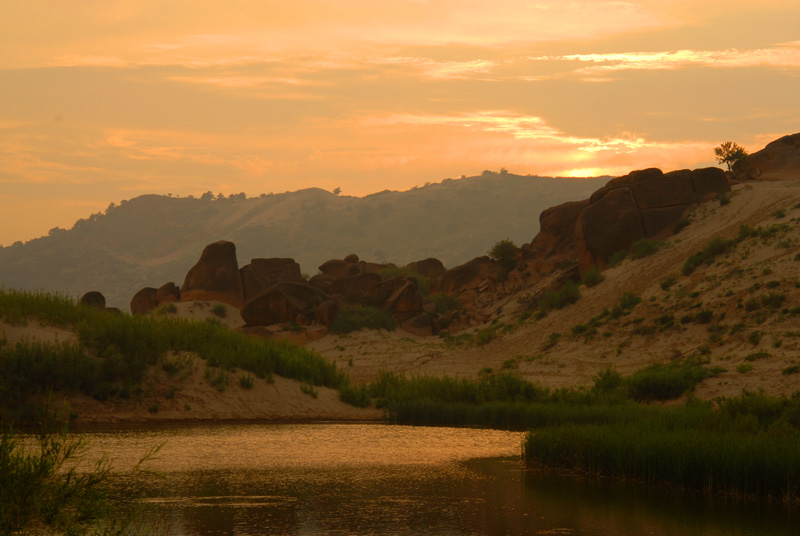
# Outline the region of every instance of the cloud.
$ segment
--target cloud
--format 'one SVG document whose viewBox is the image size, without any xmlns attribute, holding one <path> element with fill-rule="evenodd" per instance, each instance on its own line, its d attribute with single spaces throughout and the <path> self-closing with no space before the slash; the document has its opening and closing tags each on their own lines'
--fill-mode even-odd
<svg viewBox="0 0 800 536">
<path fill-rule="evenodd" d="M 591 64 L 587 67 L 581 67 L 572 72 L 583 75 L 600 74 L 607 72 L 630 70 L 672 70 L 699 66 L 709 68 L 739 68 L 768 67 L 778 69 L 797 69 L 800 65 L 800 44 L 791 43 L 783 46 L 746 50 L 731 49 L 721 50 L 686 50 L 651 52 L 599 53 L 532 57 L 529 60 L 544 62 L 572 62 L 580 64 Z M 563 77 L 564 72 L 549 77 Z M 534 77 L 526 79 L 544 79 L 548 77 Z"/>
</svg>

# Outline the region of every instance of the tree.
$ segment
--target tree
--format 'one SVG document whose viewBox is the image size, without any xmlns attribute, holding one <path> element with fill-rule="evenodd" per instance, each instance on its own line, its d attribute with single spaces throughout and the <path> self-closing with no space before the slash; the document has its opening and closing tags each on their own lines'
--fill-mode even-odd
<svg viewBox="0 0 800 536">
<path fill-rule="evenodd" d="M 333 194 L 337 196 L 341 193 L 341 189 L 340 187 L 337 187 L 333 190 Z"/>
<path fill-rule="evenodd" d="M 510 271 L 516 266 L 517 260 L 517 256 L 520 250 L 511 240 L 506 239 L 498 242 L 487 252 L 489 257 L 493 260 L 499 262 L 506 272 Z"/>
<path fill-rule="evenodd" d="M 735 143 L 736 142 L 727 141 L 718 146 L 714 150 L 718 163 L 727 165 L 729 171 L 731 171 L 732 166 L 734 164 L 748 155 L 747 151 L 741 146 Z"/>
</svg>

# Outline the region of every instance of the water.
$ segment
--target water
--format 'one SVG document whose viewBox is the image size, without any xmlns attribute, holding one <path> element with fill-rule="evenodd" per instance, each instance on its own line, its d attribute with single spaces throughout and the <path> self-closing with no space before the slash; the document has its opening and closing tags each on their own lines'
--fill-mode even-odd
<svg viewBox="0 0 800 536">
<path fill-rule="evenodd" d="M 88 440 L 87 465 L 107 452 L 113 463 L 116 499 L 125 502 L 144 495 L 146 504 L 165 509 L 175 533 L 189 535 L 249 535 L 272 534 L 301 535 L 518 535 L 567 534 L 601 536 L 681 535 L 794 536 L 800 533 L 800 514 L 777 504 L 738 504 L 691 493 L 541 475 L 524 470 L 519 457 L 522 433 L 489 430 L 344 424 L 252 425 L 202 426 L 89 433 L 81 434 Z M 161 475 L 129 472 L 141 456 L 157 443 L 163 445 L 156 458 L 145 465 Z"/>
</svg>

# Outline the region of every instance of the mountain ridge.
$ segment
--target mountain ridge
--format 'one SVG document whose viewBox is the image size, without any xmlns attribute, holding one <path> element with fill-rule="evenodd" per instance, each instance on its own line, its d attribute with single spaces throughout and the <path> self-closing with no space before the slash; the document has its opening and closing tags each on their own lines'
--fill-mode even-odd
<svg viewBox="0 0 800 536">
<path fill-rule="evenodd" d="M 585 197 L 608 181 L 609 177 L 579 179 L 526 176 L 488 172 L 479 176 L 451 179 L 402 192 L 385 190 L 361 198 L 337 195 L 318 188 L 248 198 L 242 194 L 222 198 L 205 195 L 200 198 L 145 194 L 78 221 L 70 230 L 54 229 L 48 236 L 0 249 L 0 284 L 15 288 L 55 291 L 78 295 L 90 290 L 102 290 L 111 305 L 126 309 L 133 294 L 144 286 L 179 280 L 196 261 L 198 252 L 209 243 L 221 239 L 236 242 L 241 260 L 259 257 L 291 257 L 298 261 L 305 272 L 313 275 L 322 262 L 354 252 L 371 261 L 402 264 L 434 256 L 450 267 L 482 254 L 497 241 L 507 238 L 524 244 L 538 232 L 538 215 L 546 208 L 576 198 Z"/>
</svg>

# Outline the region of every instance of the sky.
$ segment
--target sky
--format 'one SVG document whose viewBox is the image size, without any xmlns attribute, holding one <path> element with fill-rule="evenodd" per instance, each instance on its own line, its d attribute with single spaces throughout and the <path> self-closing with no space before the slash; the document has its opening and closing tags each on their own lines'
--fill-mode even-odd
<svg viewBox="0 0 800 536">
<path fill-rule="evenodd" d="M 255 195 L 318 187 L 357 196 L 505 168 L 512 173 L 551 176 L 620 175 L 643 167 L 692 168 L 715 165 L 713 147 L 732 139 L 752 152 L 780 136 L 800 131 L 800 4 L 795 0 L 661 0 L 599 1 L 577 0 L 302 0 L 295 2 L 263 0 L 28 0 L 0 3 L 0 244 L 6 246 L 47 234 L 120 201 L 148 193 L 198 196 L 205 192 Z"/>
</svg>

